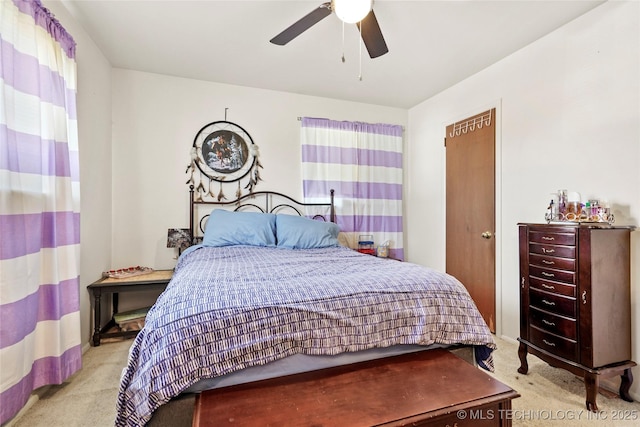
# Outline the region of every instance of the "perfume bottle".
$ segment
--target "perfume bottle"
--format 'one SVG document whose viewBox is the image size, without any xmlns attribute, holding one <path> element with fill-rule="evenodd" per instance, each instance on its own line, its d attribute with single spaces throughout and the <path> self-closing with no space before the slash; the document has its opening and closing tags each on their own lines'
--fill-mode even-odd
<svg viewBox="0 0 640 427">
<path fill-rule="evenodd" d="M 547 221 L 551 221 L 555 219 L 556 219 L 557 213 L 557 209 L 556 204 L 555 204 L 553 199 L 551 199 L 550 203 L 547 209 L 546 217 Z"/>
<path fill-rule="evenodd" d="M 599 200 L 592 199 L 587 203 L 590 205 L 590 209 L 588 211 L 589 216 L 592 221 L 598 221 L 599 219 L 598 215 L 599 213 Z"/>
<path fill-rule="evenodd" d="M 567 204 L 567 190 L 558 190 L 558 208 L 557 206 L 558 212 L 562 215 L 566 214 Z"/>
</svg>

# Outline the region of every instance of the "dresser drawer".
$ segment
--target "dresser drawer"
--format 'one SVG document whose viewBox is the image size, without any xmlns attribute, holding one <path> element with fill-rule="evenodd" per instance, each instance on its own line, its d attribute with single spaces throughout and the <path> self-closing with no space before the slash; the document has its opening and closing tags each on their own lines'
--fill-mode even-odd
<svg viewBox="0 0 640 427">
<path fill-rule="evenodd" d="M 545 244 L 533 243 L 529 243 L 529 252 L 533 254 L 537 254 L 558 257 L 576 259 L 576 246 L 557 246 Z"/>
<path fill-rule="evenodd" d="M 531 307 L 530 312 L 530 324 L 553 334 L 573 340 L 577 340 L 577 329 L 576 320 L 559 316 Z"/>
<path fill-rule="evenodd" d="M 540 329 L 532 325 L 530 327 L 530 339 L 531 343 L 553 354 L 573 361 L 577 360 L 578 352 L 578 346 L 576 341 L 560 337 Z"/>
<path fill-rule="evenodd" d="M 542 255 L 530 254 L 529 259 L 530 264 L 547 268 L 557 269 L 571 271 L 571 272 L 575 271 L 575 265 L 576 267 L 575 259 L 563 258 Z"/>
<path fill-rule="evenodd" d="M 576 296 L 576 287 L 573 285 L 565 284 L 541 279 L 533 277 L 530 277 L 529 281 L 530 287 L 540 290 L 548 292 L 575 298 Z"/>
<path fill-rule="evenodd" d="M 530 276 L 539 278 L 543 280 L 548 280 L 566 283 L 571 284 L 575 284 L 575 272 L 559 270 L 555 270 L 531 265 L 530 264 L 529 271 Z"/>
<path fill-rule="evenodd" d="M 548 231 L 529 231 L 529 241 L 535 243 L 539 243 L 555 245 L 568 245 L 575 246 L 576 242 L 576 237 L 574 231 L 569 230 L 569 231 L 565 233 Z"/>
<path fill-rule="evenodd" d="M 530 306 L 567 317 L 576 318 L 576 299 L 540 291 L 535 289 L 530 289 Z"/>
</svg>

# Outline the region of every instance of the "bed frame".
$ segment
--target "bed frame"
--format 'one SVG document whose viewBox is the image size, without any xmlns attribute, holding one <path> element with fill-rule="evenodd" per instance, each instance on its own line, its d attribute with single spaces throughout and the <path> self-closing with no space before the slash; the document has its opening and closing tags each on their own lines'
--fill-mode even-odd
<svg viewBox="0 0 640 427">
<path fill-rule="evenodd" d="M 193 244 L 201 243 L 206 223 L 210 213 L 214 208 L 226 207 L 234 211 L 249 211 L 279 214 L 277 213 L 295 214 L 308 217 L 316 220 L 336 222 L 334 199 L 334 190 L 330 189 L 330 201 L 326 203 L 310 203 L 300 202 L 282 193 L 271 191 L 255 191 L 230 201 L 224 200 L 206 200 L 200 194 L 196 194 L 194 185 L 190 185 L 190 218 L 189 229 Z"/>
<path fill-rule="evenodd" d="M 255 211 L 253 212 L 295 214 L 323 221 L 336 222 L 334 199 L 334 189 L 330 190 L 330 199 L 328 203 L 303 203 L 279 192 L 267 191 L 253 192 L 231 201 L 221 200 L 205 200 L 207 196 L 195 191 L 194 186 L 190 185 L 190 221 L 189 228 L 192 238 L 192 244 L 201 243 L 207 219 L 213 209 L 222 207 L 228 210 L 237 211 Z M 148 424 L 149 427 L 159 427 L 168 425 L 191 427 L 197 393 L 183 393 L 166 404 L 159 407 Z M 446 349 L 471 365 L 477 366 L 472 346 L 455 345 Z M 325 370 L 315 371 L 321 375 Z"/>
</svg>

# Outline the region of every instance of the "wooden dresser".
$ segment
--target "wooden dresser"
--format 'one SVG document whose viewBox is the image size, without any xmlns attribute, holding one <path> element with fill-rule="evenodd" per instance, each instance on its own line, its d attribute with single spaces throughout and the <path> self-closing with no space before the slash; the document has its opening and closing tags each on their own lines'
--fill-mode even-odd
<svg viewBox="0 0 640 427">
<path fill-rule="evenodd" d="M 631 368 L 637 364 L 631 360 L 630 244 L 630 233 L 634 227 L 614 227 L 600 223 L 570 224 L 519 224 L 520 282 L 520 339 L 519 354 L 521 365 L 517 372 L 528 373 L 527 354 L 531 353 L 553 366 L 565 369 L 585 379 L 587 409 L 597 412 L 596 398 L 600 377 L 621 376 L 620 395 L 624 400 L 631 401 L 629 389 L 633 380 Z"/>
</svg>

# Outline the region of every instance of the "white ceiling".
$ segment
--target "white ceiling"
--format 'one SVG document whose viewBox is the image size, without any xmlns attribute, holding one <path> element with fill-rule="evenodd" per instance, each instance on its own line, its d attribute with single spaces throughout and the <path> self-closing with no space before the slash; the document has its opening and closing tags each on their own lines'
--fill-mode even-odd
<svg viewBox="0 0 640 427">
<path fill-rule="evenodd" d="M 409 108 L 485 68 L 599 5 L 604 1 L 573 0 L 469 1 L 374 1 L 374 11 L 391 52 L 376 59 L 370 59 L 364 47 L 361 61 L 362 77 L 360 82 L 359 34 L 355 25 L 345 25 L 344 47 L 342 41 L 342 24 L 334 13 L 285 46 L 271 45 L 270 39 L 326 0 L 252 1 L 172 0 L 61 0 L 82 25 L 114 67 L 209 81 L 403 108 Z M 346 62 L 340 61 L 344 48 Z"/>
</svg>

